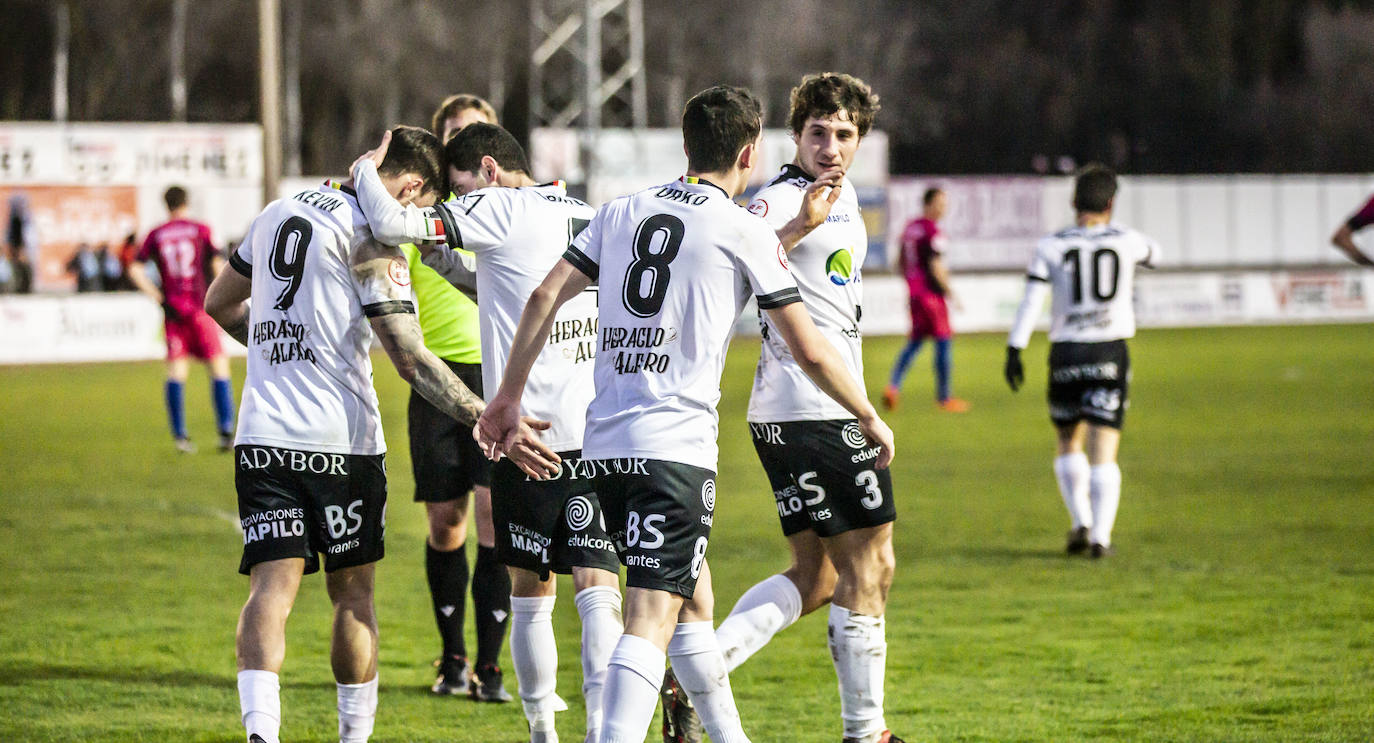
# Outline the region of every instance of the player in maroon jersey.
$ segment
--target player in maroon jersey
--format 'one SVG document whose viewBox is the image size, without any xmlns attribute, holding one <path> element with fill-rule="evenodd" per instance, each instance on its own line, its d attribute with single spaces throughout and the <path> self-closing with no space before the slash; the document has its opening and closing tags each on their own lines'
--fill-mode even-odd
<svg viewBox="0 0 1374 743">
<path fill-rule="evenodd" d="M 903 378 L 926 337 L 935 339 L 935 365 L 937 405 L 948 412 L 965 412 L 969 403 L 950 396 L 950 343 L 952 336 L 948 315 L 947 301 L 955 301 L 949 285 L 949 275 L 943 260 L 945 238 L 938 225 L 947 208 L 947 196 L 941 188 L 931 187 L 923 195 L 923 216 L 909 223 L 903 233 L 898 258 L 898 266 L 908 285 L 911 321 L 911 329 L 908 341 L 898 356 L 883 396 L 884 405 L 889 409 L 897 407 Z"/>
<path fill-rule="evenodd" d="M 129 277 L 140 291 L 157 301 L 164 309 L 167 352 L 167 378 L 165 394 L 170 426 L 178 450 L 187 453 L 194 451 L 185 426 L 183 387 L 188 375 L 187 355 L 191 355 L 208 364 L 212 379 L 212 393 L 221 451 L 229 451 L 233 445 L 233 404 L 228 360 L 222 349 L 216 323 L 202 310 L 208 281 L 219 273 L 225 262 L 213 245 L 208 225 L 188 218 L 187 192 L 179 186 L 172 186 L 163 195 L 169 211 L 169 220 L 150 232 L 129 268 Z M 144 264 L 153 261 L 161 278 L 161 289 L 147 275 Z"/>
<path fill-rule="evenodd" d="M 1353 240 L 1354 233 L 1369 225 L 1374 223 L 1374 197 L 1371 197 L 1360 209 L 1338 228 L 1337 232 L 1331 237 L 1331 242 L 1357 264 L 1365 266 L 1374 266 L 1374 259 L 1362 252 Z"/>
</svg>

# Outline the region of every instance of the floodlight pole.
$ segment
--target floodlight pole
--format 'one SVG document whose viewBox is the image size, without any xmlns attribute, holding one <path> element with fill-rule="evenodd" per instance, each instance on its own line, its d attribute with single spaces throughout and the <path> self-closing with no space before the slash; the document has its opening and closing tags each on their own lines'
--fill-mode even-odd
<svg viewBox="0 0 1374 743">
<path fill-rule="evenodd" d="M 171 80 L 170 91 L 172 113 L 171 117 L 173 121 L 185 122 L 187 118 L 187 87 L 185 65 L 185 47 L 187 16 L 187 0 L 174 0 L 172 7 L 173 14 L 169 39 L 170 73 Z"/>
<path fill-rule="evenodd" d="M 280 102 L 281 96 L 280 73 L 280 12 L 278 0 L 259 0 L 260 70 L 261 118 L 263 138 L 263 204 L 276 200 L 282 162 L 282 144 L 280 126 Z"/>
<path fill-rule="evenodd" d="M 596 174 L 595 143 L 603 126 L 641 128 L 647 126 L 647 101 L 643 55 L 644 42 L 642 0 L 530 0 L 531 19 L 530 127 L 575 128 L 579 130 L 584 177 L 591 178 Z"/>
<path fill-rule="evenodd" d="M 53 118 L 55 122 L 64 123 L 68 120 L 68 78 L 70 43 L 70 6 L 67 0 L 63 0 L 54 6 L 55 39 L 54 45 L 53 100 Z"/>
</svg>

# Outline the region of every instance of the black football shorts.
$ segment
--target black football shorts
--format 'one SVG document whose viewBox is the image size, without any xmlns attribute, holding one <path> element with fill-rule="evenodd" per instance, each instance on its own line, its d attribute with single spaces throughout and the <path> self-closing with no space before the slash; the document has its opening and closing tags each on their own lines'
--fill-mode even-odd
<svg viewBox="0 0 1374 743">
<path fill-rule="evenodd" d="M 681 463 L 641 458 L 592 460 L 596 468 L 595 485 L 605 516 L 606 528 L 625 566 L 627 586 L 667 591 L 686 598 L 692 598 L 704 562 L 715 505 L 715 472 Z"/>
<path fill-rule="evenodd" d="M 1117 429 L 1123 428 L 1125 411 L 1128 406 L 1128 387 L 1130 376 L 1129 352 L 1125 340 L 1093 343 L 1052 343 L 1049 355 L 1049 374 L 1048 397 L 1051 421 L 1057 426 L 1071 425 L 1081 420 Z"/>
<path fill-rule="evenodd" d="M 475 486 L 489 486 L 491 463 L 472 436 L 472 427 L 463 425 L 439 410 L 412 389 L 408 407 L 408 432 L 413 474 L 416 485 L 414 500 L 418 502 L 444 502 L 465 497 Z M 461 381 L 479 397 L 483 394 L 481 364 L 466 364 L 444 360 Z"/>
<path fill-rule="evenodd" d="M 492 468 L 492 513 L 496 536 L 497 559 L 503 564 L 532 571 L 545 580 L 550 572 L 569 574 L 573 567 L 599 568 L 618 573 L 620 565 L 613 543 L 607 535 L 605 521 L 593 482 L 594 464 L 582 459 L 580 451 L 558 453 L 562 460 L 560 473 L 553 479 L 540 481 L 531 479 L 507 458 L 500 459 Z"/>
<path fill-rule="evenodd" d="M 877 526 L 895 521 L 896 513 L 890 471 L 873 465 L 881 450 L 866 439 L 854 419 L 749 424 L 755 448 L 772 488 L 783 532 L 786 537 L 809 529 L 822 537 L 831 537 L 852 530 Z"/>
<path fill-rule="evenodd" d="M 319 553 L 325 553 L 325 572 L 376 562 L 383 557 L 386 496 L 385 455 L 354 455 L 314 452 L 255 445 L 240 445 L 235 448 L 235 481 L 244 548 L 239 571 L 247 576 L 254 564 L 299 556 L 305 560 L 305 573 L 319 571 Z"/>
</svg>

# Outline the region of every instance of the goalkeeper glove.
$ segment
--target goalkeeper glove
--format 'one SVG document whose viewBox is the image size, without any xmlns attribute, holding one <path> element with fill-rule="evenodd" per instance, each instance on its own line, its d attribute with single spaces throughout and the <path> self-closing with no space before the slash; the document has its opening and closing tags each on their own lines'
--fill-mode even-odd
<svg viewBox="0 0 1374 743">
<path fill-rule="evenodd" d="M 1020 357 L 1020 349 L 1008 345 L 1004 370 L 1004 377 L 1013 392 L 1017 391 L 1019 387 L 1024 381 L 1024 372 L 1022 363 Z"/>
</svg>

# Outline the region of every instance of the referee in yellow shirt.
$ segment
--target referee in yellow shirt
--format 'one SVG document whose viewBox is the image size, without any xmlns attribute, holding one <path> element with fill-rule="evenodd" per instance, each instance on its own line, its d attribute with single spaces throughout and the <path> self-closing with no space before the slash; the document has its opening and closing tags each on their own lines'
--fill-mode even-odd
<svg viewBox="0 0 1374 743">
<path fill-rule="evenodd" d="M 510 581 L 507 569 L 496 560 L 489 485 L 490 464 L 472 437 L 472 430 L 457 423 L 412 391 L 408 411 L 409 440 L 416 489 L 415 500 L 425 504 L 429 529 L 426 547 L 426 571 L 442 647 L 438 673 L 431 691 L 443 695 L 468 694 L 479 701 L 508 702 L 513 697 L 504 689 L 498 659 L 510 612 Z M 405 245 L 425 345 L 446 362 L 469 388 L 482 395 L 481 357 L 476 304 L 423 263 L 414 245 Z M 461 94 L 448 97 L 433 115 L 432 130 L 444 140 L 468 124 L 480 121 L 498 123 L 491 104 L 476 96 Z M 465 603 L 469 574 L 465 545 L 470 492 L 476 495 L 477 560 L 471 574 L 477 645 L 476 666 L 469 662 L 463 635 Z"/>
</svg>

